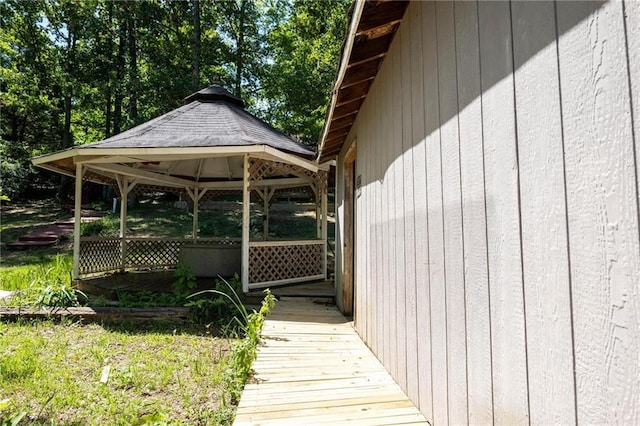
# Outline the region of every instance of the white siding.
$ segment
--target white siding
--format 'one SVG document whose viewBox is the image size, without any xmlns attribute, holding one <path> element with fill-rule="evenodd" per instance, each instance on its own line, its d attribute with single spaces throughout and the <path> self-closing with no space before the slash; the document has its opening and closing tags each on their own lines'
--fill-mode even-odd
<svg viewBox="0 0 640 426">
<path fill-rule="evenodd" d="M 362 187 L 356 202 L 355 296 L 356 329 L 432 424 L 487 423 L 525 424 L 616 423 L 640 424 L 640 257 L 638 149 L 640 89 L 640 8 L 637 2 L 412 2 L 338 160 L 337 268 L 342 265 L 342 160 L 350 142 L 357 139 L 356 175 L 361 175 Z"/>
</svg>

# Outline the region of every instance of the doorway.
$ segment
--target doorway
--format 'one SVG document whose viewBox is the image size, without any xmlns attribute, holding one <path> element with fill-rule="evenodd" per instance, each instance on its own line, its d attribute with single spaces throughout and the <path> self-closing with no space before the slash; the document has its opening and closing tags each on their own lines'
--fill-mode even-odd
<svg viewBox="0 0 640 426">
<path fill-rule="evenodd" d="M 344 220 L 343 265 L 342 306 L 344 315 L 354 315 L 355 295 L 355 229 L 356 225 L 355 220 L 355 183 L 356 149 L 354 143 L 348 150 L 344 160 Z"/>
</svg>

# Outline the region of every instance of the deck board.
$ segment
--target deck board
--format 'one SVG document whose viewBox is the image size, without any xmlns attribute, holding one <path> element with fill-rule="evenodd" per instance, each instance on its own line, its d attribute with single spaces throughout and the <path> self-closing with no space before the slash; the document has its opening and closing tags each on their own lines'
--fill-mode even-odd
<svg viewBox="0 0 640 426">
<path fill-rule="evenodd" d="M 255 373 L 253 382 L 246 385 L 240 401 L 234 425 L 285 425 L 342 424 L 365 425 L 426 424 L 425 419 L 355 332 L 351 322 L 339 313 L 335 307 L 315 303 L 308 299 L 282 298 L 267 319 L 263 329 L 263 344 L 259 347 L 258 356 L 252 366 Z"/>
</svg>

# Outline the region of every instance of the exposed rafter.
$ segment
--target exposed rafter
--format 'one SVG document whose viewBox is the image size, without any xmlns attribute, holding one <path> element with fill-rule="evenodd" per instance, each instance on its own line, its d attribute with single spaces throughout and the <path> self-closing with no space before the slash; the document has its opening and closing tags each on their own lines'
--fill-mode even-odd
<svg viewBox="0 0 640 426">
<path fill-rule="evenodd" d="M 318 161 L 324 162 L 333 158 L 339 153 L 376 76 L 409 3 L 405 1 L 372 1 L 356 0 L 350 12 L 350 29 L 342 53 L 340 65 L 327 115 L 319 144 Z"/>
</svg>

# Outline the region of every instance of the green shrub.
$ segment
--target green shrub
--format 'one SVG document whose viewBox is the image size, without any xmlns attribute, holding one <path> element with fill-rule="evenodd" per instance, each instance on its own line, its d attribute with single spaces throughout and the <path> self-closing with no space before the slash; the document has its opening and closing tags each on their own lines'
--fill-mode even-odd
<svg viewBox="0 0 640 426">
<path fill-rule="evenodd" d="M 227 300 L 234 306 L 238 313 L 231 321 L 237 326 L 226 328 L 234 337 L 240 339 L 233 345 L 229 360 L 229 365 L 224 376 L 225 387 L 230 398 L 225 404 L 237 404 L 245 384 L 251 373 L 251 366 L 257 355 L 257 347 L 265 319 L 275 305 L 276 301 L 275 297 L 270 293 L 269 289 L 265 290 L 266 294 L 261 304 L 259 311 L 248 312 L 246 308 L 242 303 L 234 286 L 220 277 L 221 282 L 225 284 L 225 292 L 217 289 L 203 291 L 192 296 L 195 296 L 206 293 L 212 293 Z"/>
<path fill-rule="evenodd" d="M 38 307 L 45 307 L 61 309 L 78 306 L 81 304 L 78 295 L 85 301 L 87 300 L 87 296 L 80 290 L 72 288 L 69 284 L 65 283 L 59 279 L 55 284 L 46 286 L 41 292 L 35 303 Z"/>
<path fill-rule="evenodd" d="M 172 285 L 172 289 L 175 296 L 180 299 L 185 300 L 193 291 L 197 286 L 197 281 L 195 276 L 187 265 L 179 264 L 174 274 L 176 279 Z"/>
<path fill-rule="evenodd" d="M 190 318 L 194 323 L 203 324 L 213 323 L 222 327 L 224 332 L 232 332 L 237 328 L 237 324 L 233 319 L 241 315 L 241 312 L 234 300 L 238 300 L 236 295 L 241 292 L 242 284 L 237 273 L 233 278 L 228 281 L 221 278 L 216 279 L 214 290 L 195 294 L 188 297 L 189 301 L 183 305 L 190 308 Z"/>
<path fill-rule="evenodd" d="M 231 403 L 236 404 L 239 400 L 245 384 L 251 373 L 251 368 L 252 362 L 257 358 L 257 348 L 266 316 L 271 312 L 277 301 L 267 288 L 265 291 L 266 295 L 262 302 L 260 310 L 248 314 L 244 307 L 241 308 L 245 315 L 244 320 L 244 324 L 239 327 L 244 337 L 233 346 L 230 356 L 230 366 L 225 375 L 225 384 L 231 398 Z"/>
<path fill-rule="evenodd" d="M 117 235 L 119 231 L 119 218 L 114 215 L 108 214 L 99 219 L 81 223 L 81 237 L 99 236 L 108 237 Z"/>
<path fill-rule="evenodd" d="M 135 308 L 166 307 L 172 307 L 183 306 L 184 300 L 176 298 L 175 294 L 169 293 L 160 293 L 149 291 L 138 291 L 134 292 L 118 291 L 117 296 L 120 307 Z"/>
<path fill-rule="evenodd" d="M 71 292 L 71 281 L 73 262 L 72 257 L 67 255 L 57 255 L 53 261 L 37 265 L 31 265 L 19 266 L 3 269 L 0 275 L 0 288 L 8 291 L 17 290 L 16 294 L 8 303 L 15 305 L 38 305 L 44 303 L 48 298 L 53 302 L 56 300 L 63 300 L 64 295 L 58 295 L 62 298 L 54 297 L 53 293 L 62 291 L 67 292 Z M 77 293 L 77 289 L 72 292 Z M 80 294 L 75 294 L 76 298 Z"/>
</svg>

